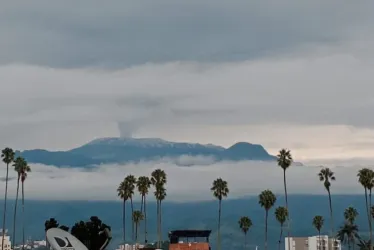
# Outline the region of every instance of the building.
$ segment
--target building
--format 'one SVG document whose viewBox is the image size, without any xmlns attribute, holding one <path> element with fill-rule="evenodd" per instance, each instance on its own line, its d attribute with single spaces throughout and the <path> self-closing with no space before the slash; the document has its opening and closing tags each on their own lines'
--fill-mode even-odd
<svg viewBox="0 0 374 250">
<path fill-rule="evenodd" d="M 128 244 L 123 244 L 125 245 L 119 245 L 119 248 L 115 249 L 118 250 L 135 250 L 144 248 L 145 246 L 140 244 L 136 244 L 132 245 Z"/>
<path fill-rule="evenodd" d="M 6 235 L 8 230 L 5 230 L 4 239 L 4 250 L 11 250 L 11 245 L 10 236 Z M 2 249 L 3 231 L 3 229 L 0 229 L 0 249 Z"/>
<path fill-rule="evenodd" d="M 302 237 L 290 237 L 290 243 L 291 245 L 290 250 L 341 250 L 341 243 L 339 240 L 335 240 L 332 238 L 330 238 L 326 235 L 320 235 L 322 236 Z M 285 237 L 285 250 L 288 250 L 288 237 Z"/>
</svg>

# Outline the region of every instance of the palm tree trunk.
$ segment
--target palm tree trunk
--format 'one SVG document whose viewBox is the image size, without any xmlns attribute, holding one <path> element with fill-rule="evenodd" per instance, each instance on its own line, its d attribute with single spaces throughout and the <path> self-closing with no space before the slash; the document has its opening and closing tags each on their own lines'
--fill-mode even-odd
<svg viewBox="0 0 374 250">
<path fill-rule="evenodd" d="M 133 216 L 134 210 L 132 197 L 130 197 L 131 207 L 131 214 L 132 228 L 132 242 L 134 239 L 134 221 Z"/>
<path fill-rule="evenodd" d="M 370 211 L 368 201 L 368 197 L 367 190 L 365 187 L 365 195 L 366 209 L 368 220 L 369 226 L 370 228 Z"/>
<path fill-rule="evenodd" d="M 243 233 L 245 234 L 244 241 L 244 248 L 248 247 L 247 246 L 247 232 Z"/>
<path fill-rule="evenodd" d="M 16 197 L 14 210 L 13 225 L 13 241 L 12 241 L 14 245 L 16 242 L 16 236 L 15 238 L 16 232 L 16 220 L 17 210 L 18 200 L 19 190 L 20 174 L 18 174 L 17 181 Z"/>
<path fill-rule="evenodd" d="M 333 216 L 332 203 L 330 190 L 328 190 L 329 204 L 330 209 L 331 227 L 331 236 L 335 238 L 334 235 L 334 225 Z"/>
<path fill-rule="evenodd" d="M 23 244 L 22 249 L 24 250 L 25 244 L 25 231 L 24 216 L 25 218 L 24 213 L 24 181 L 22 181 L 22 239 Z"/>
<path fill-rule="evenodd" d="M 126 226 L 126 201 L 127 200 L 123 199 L 123 239 L 125 244 L 126 240 L 126 228 L 125 230 Z"/>
<path fill-rule="evenodd" d="M 286 177 L 286 170 L 285 168 L 283 172 L 284 186 L 285 194 L 286 208 L 288 213 L 287 220 L 287 226 L 288 232 L 287 230 L 288 242 L 288 250 L 290 250 L 290 224 L 289 220 L 290 212 L 288 210 L 288 196 L 287 192 Z"/>
<path fill-rule="evenodd" d="M 283 225 L 281 225 L 280 236 L 279 241 L 278 245 L 279 243 L 279 245 L 278 249 L 281 250 L 281 243 L 283 232 Z"/>
<path fill-rule="evenodd" d="M 138 234 L 138 221 L 135 225 L 135 241 L 137 244 Z"/>
<path fill-rule="evenodd" d="M 4 248 L 5 231 L 6 225 L 6 217 L 7 201 L 8 183 L 9 167 L 9 163 L 7 164 L 6 177 L 6 183 L 5 188 L 4 201 L 3 218 L 3 227 L 2 237 L 2 246 L 1 250 L 5 249 Z"/>
<path fill-rule="evenodd" d="M 162 208 L 161 204 L 162 202 L 160 199 L 159 203 L 160 211 L 159 217 L 160 233 L 160 246 L 161 248 L 162 236 Z"/>
<path fill-rule="evenodd" d="M 266 210 L 265 215 L 265 242 L 264 249 L 267 250 L 267 240 L 268 224 L 268 210 Z"/>
<path fill-rule="evenodd" d="M 217 233 L 218 233 L 217 237 L 218 245 L 218 250 L 221 250 L 221 236 L 220 231 L 221 215 L 221 204 L 222 200 L 220 198 L 219 200 L 219 206 L 218 221 L 218 229 Z"/>
<path fill-rule="evenodd" d="M 320 235 L 320 230 L 318 231 L 318 235 L 319 241 L 320 249 L 322 249 L 322 245 Z"/>
<path fill-rule="evenodd" d="M 159 222 L 159 200 L 156 200 L 157 212 L 157 223 L 156 221 L 157 227 L 157 248 L 161 247 L 160 246 L 159 233 L 160 229 Z"/>
<path fill-rule="evenodd" d="M 372 197 L 372 189 L 369 189 L 369 211 L 368 209 L 369 213 L 369 217 L 370 223 L 369 222 L 370 236 L 370 249 L 372 249 L 372 222 L 371 207 L 372 203 L 371 199 Z"/>
<path fill-rule="evenodd" d="M 143 212 L 143 207 L 144 199 L 144 195 L 142 195 L 141 198 L 141 209 L 140 210 L 142 214 Z"/>
<path fill-rule="evenodd" d="M 145 232 L 144 230 L 145 234 L 145 245 L 147 242 L 147 220 L 146 205 L 146 196 L 144 196 L 144 221 L 145 227 L 144 225 Z"/>
</svg>

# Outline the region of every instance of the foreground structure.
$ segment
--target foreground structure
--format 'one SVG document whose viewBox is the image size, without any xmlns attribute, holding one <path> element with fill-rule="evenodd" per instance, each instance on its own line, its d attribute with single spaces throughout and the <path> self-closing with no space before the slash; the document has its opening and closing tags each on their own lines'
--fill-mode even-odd
<svg viewBox="0 0 374 250">
<path fill-rule="evenodd" d="M 212 230 L 177 230 L 173 231 L 169 231 L 169 238 L 170 242 L 169 246 L 169 250 L 188 250 L 192 249 L 201 250 L 211 250 L 211 248 L 209 244 L 209 238 L 211 231 Z"/>
<path fill-rule="evenodd" d="M 290 250 L 341 250 L 341 243 L 339 240 L 335 240 L 332 238 L 330 238 L 326 235 L 320 235 L 322 236 L 300 237 L 290 237 L 290 243 L 291 245 Z M 285 250 L 288 250 L 288 237 L 285 237 Z"/>
<path fill-rule="evenodd" d="M 6 250 L 11 250 L 11 245 L 10 236 L 6 235 L 7 234 L 7 230 L 5 230 L 4 236 L 3 235 L 3 229 L 0 229 L 0 235 L 1 233 L 0 240 L 0 249 L 2 249 L 2 243 L 3 237 L 4 237 L 4 247 L 3 249 Z"/>
</svg>

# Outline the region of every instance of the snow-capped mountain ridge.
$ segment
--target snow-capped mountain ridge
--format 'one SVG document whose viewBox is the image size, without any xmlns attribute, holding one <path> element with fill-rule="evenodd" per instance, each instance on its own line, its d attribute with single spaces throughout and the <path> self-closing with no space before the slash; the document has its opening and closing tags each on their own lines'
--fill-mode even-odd
<svg viewBox="0 0 374 250">
<path fill-rule="evenodd" d="M 110 137 L 108 138 L 99 138 L 81 146 L 67 151 L 59 151 L 55 152 L 42 149 L 30 150 L 26 150 L 20 153 L 30 163 L 38 163 L 48 165 L 60 166 L 83 167 L 93 166 L 103 164 L 125 164 L 130 162 L 151 161 L 164 158 L 175 159 L 182 157 L 207 157 L 216 161 L 233 161 L 248 160 L 271 161 L 275 160 L 275 157 L 269 154 L 261 145 L 244 142 L 239 142 L 228 148 L 226 148 L 210 144 L 206 145 L 197 143 L 177 142 L 172 142 L 157 138 L 116 138 Z"/>
<path fill-rule="evenodd" d="M 224 150 L 226 148 L 211 144 L 188 143 L 184 142 L 175 142 L 167 141 L 163 139 L 159 138 L 143 138 L 123 137 L 108 137 L 96 139 L 86 144 L 87 145 L 102 145 L 125 146 L 149 147 L 159 148 L 164 147 L 180 147 L 180 146 L 193 148 L 198 147 L 207 147 L 211 148 Z"/>
</svg>

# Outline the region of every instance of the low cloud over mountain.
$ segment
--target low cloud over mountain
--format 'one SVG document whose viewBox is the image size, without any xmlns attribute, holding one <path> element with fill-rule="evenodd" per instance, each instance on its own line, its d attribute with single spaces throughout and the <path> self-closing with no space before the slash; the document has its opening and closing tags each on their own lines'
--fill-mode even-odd
<svg viewBox="0 0 374 250">
<path fill-rule="evenodd" d="M 36 164 L 31 164 L 32 170 L 25 183 L 25 191 L 26 199 L 54 199 L 113 200 L 117 199 L 116 194 L 117 185 L 126 175 L 131 174 L 136 176 L 145 175 L 149 176 L 154 169 L 159 168 L 165 170 L 168 176 L 167 199 L 173 201 L 206 200 L 213 199 L 210 190 L 212 181 L 220 176 L 229 182 L 230 198 L 251 195 L 257 195 L 263 190 L 268 188 L 281 195 L 283 194 L 283 186 L 282 171 L 275 162 L 243 161 L 233 162 L 227 161 L 212 163 L 210 158 L 184 156 L 178 159 L 171 159 L 165 158 L 151 162 L 141 162 L 137 164 L 115 165 L 104 165 L 90 169 L 76 168 L 61 168 Z M 309 166 L 292 166 L 287 172 L 288 189 L 291 194 L 322 194 L 326 192 L 316 176 L 320 169 L 319 165 Z M 357 182 L 356 173 L 361 166 L 357 165 L 336 167 L 331 166 L 336 175 L 337 181 L 332 184 L 332 193 L 341 194 L 362 193 L 362 188 Z M 10 196 L 14 197 L 16 185 L 15 172 L 10 170 L 11 179 L 9 183 Z M 178 162 L 193 163 L 196 165 L 187 167 L 176 166 Z M 6 170 L 3 166 L 0 170 L 0 175 L 4 176 Z M 4 185 L 0 185 L 0 193 L 4 191 Z"/>
</svg>

